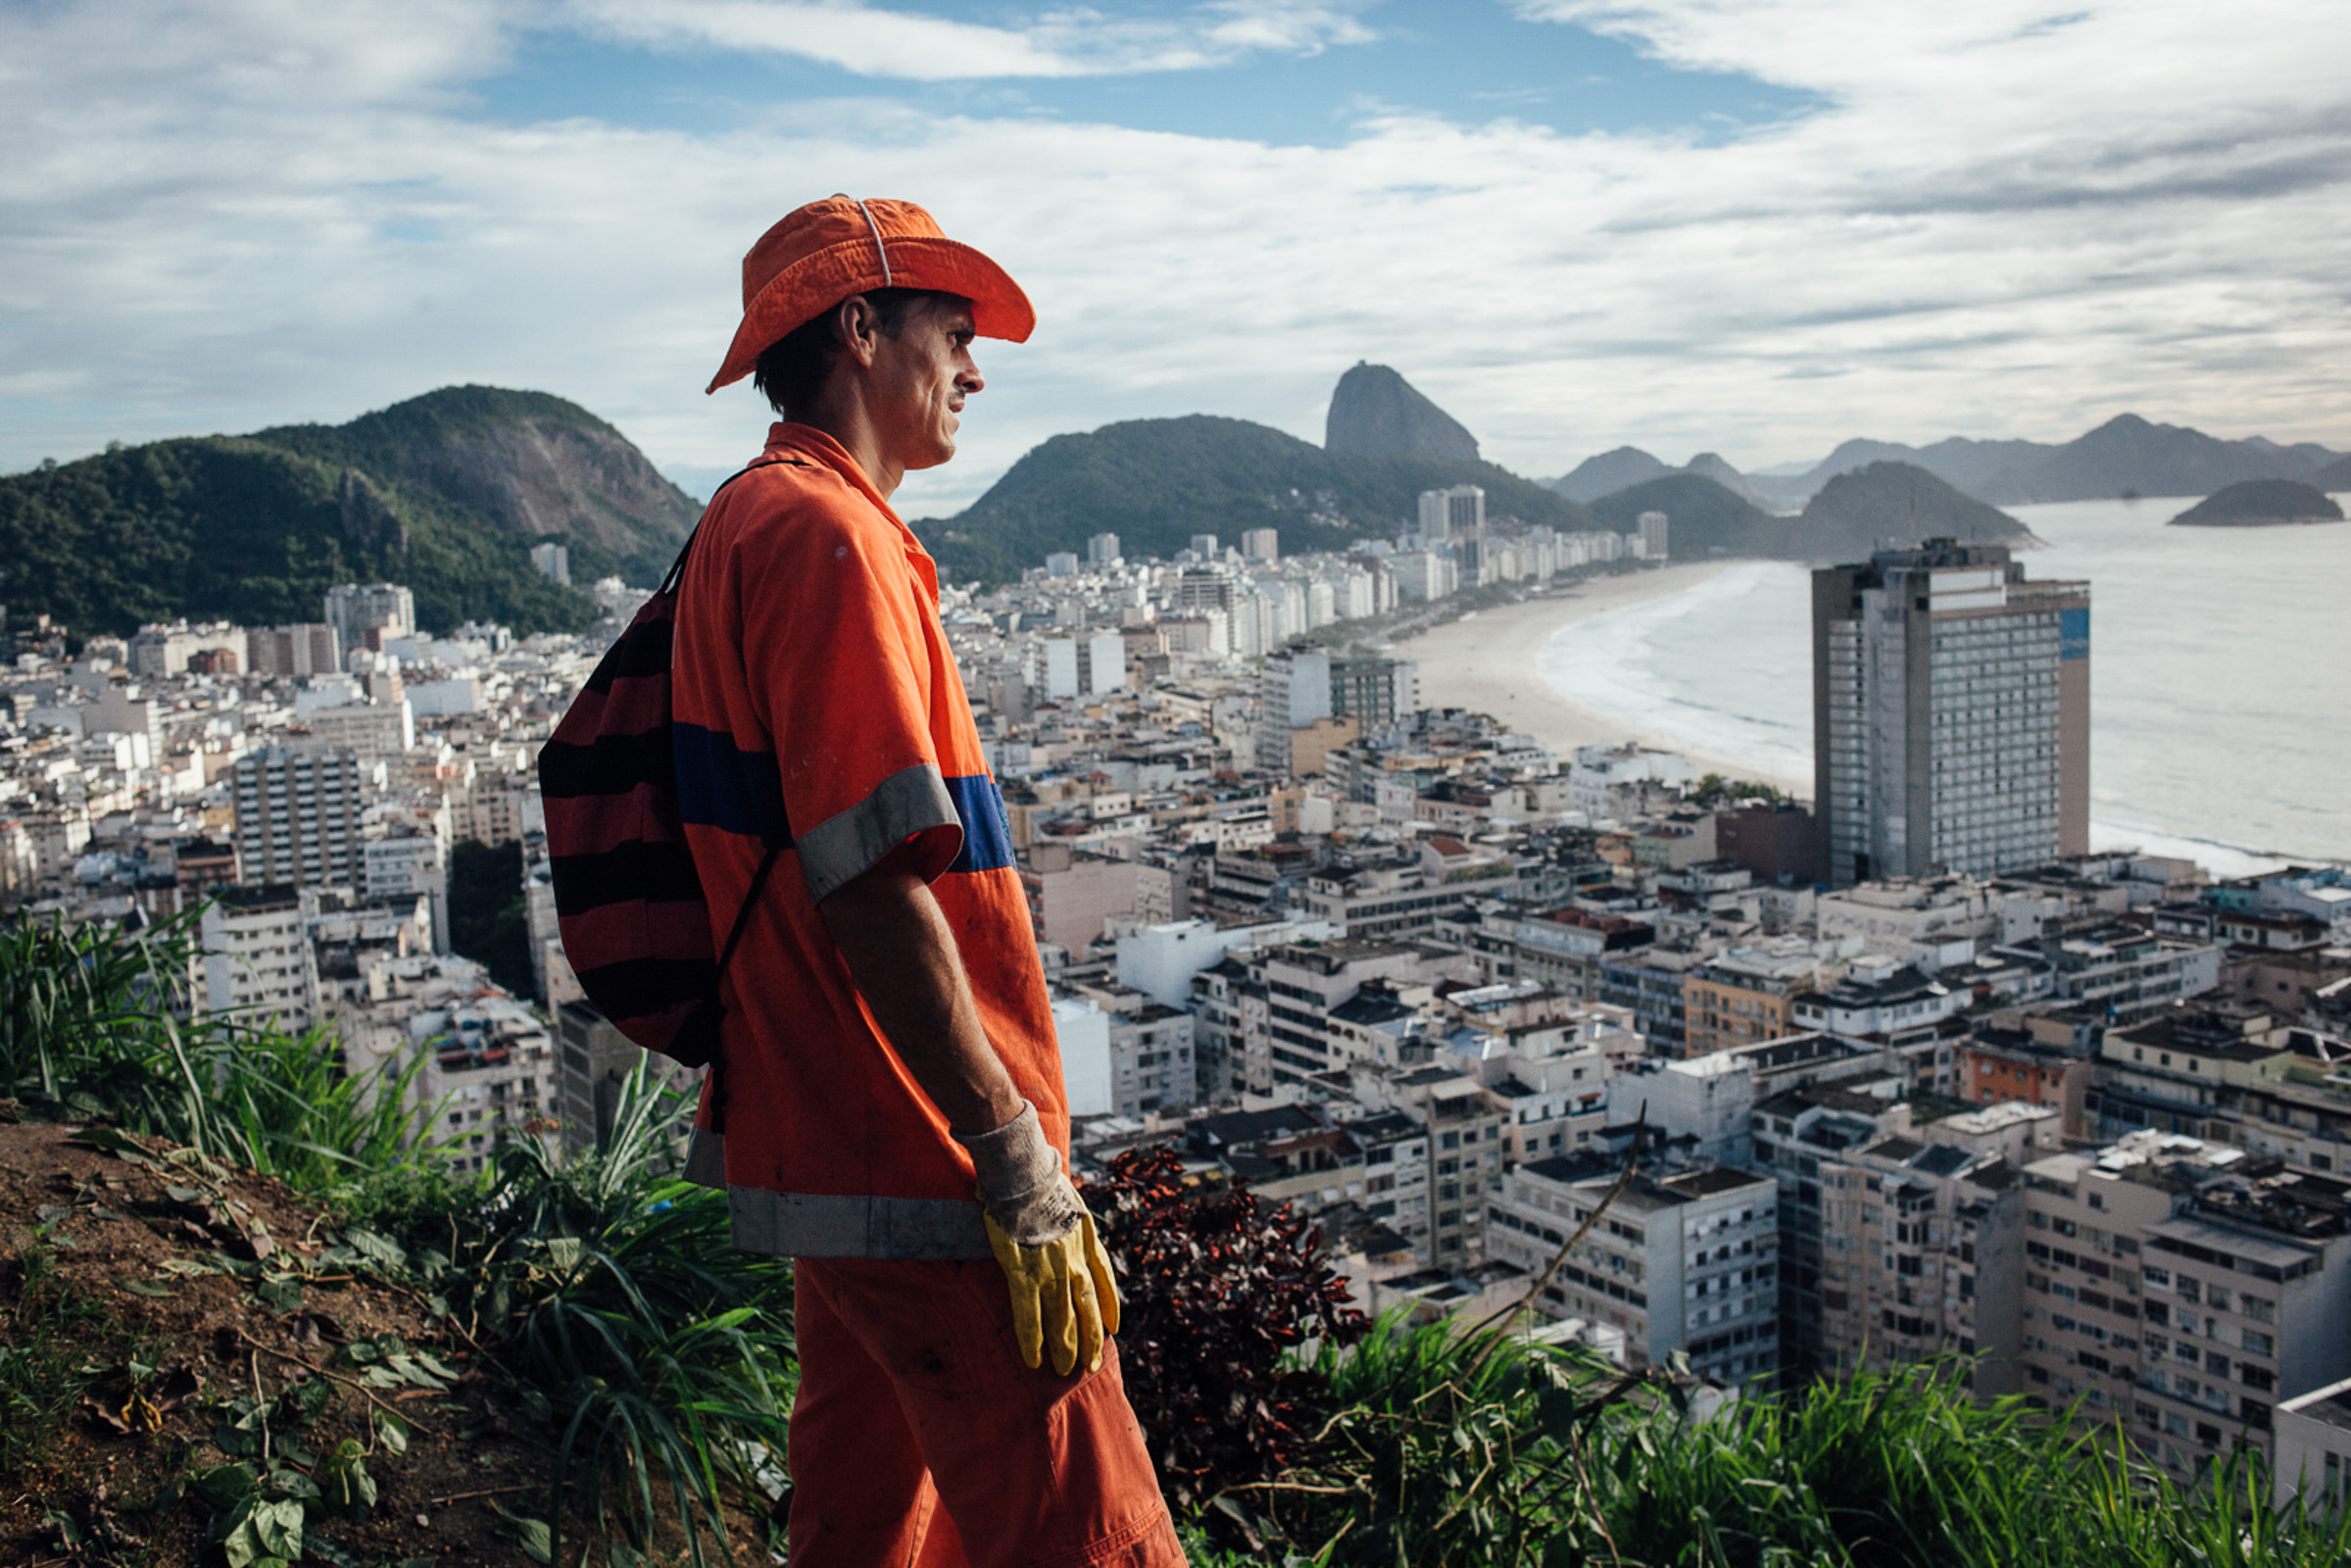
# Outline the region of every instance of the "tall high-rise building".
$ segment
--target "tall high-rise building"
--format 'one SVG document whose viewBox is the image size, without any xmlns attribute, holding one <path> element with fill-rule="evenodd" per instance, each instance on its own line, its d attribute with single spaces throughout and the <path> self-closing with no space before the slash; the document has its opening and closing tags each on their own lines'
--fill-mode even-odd
<svg viewBox="0 0 2351 1568">
<path fill-rule="evenodd" d="M 1410 714 L 1417 709 L 1417 666 L 1415 662 L 1376 656 L 1343 657 L 1330 659 L 1329 670 L 1331 717 L 1357 719 L 1364 733 L 1386 727 Z"/>
<path fill-rule="evenodd" d="M 1639 514 L 1637 524 L 1643 558 L 1650 560 L 1665 560 L 1669 553 L 1669 514 L 1660 511 L 1646 511 Z"/>
<path fill-rule="evenodd" d="M 1230 610 L 1235 600 L 1235 581 L 1223 572 L 1200 568 L 1187 568 L 1179 576 L 1176 593 L 1176 608 L 1180 612 L 1189 613 L 1205 610 Z"/>
<path fill-rule="evenodd" d="M 324 600 L 324 621 L 335 630 L 342 651 L 346 654 L 363 647 L 379 651 L 384 642 L 413 635 L 417 627 L 413 592 L 407 587 L 386 582 L 367 585 L 343 584 L 329 589 Z"/>
<path fill-rule="evenodd" d="M 1105 532 L 1089 537 L 1087 543 L 1087 562 L 1090 566 L 1101 566 L 1114 564 L 1121 560 L 1121 543 L 1118 535 L 1113 532 Z"/>
<path fill-rule="evenodd" d="M 255 674 L 303 677 L 340 671 L 343 646 L 334 628 L 326 623 L 306 623 L 268 628 L 251 628 L 246 635 L 247 654 L 245 667 Z"/>
<path fill-rule="evenodd" d="M 1278 530 L 1270 527 L 1245 529 L 1241 536 L 1241 551 L 1245 560 L 1269 564 L 1279 560 Z"/>
<path fill-rule="evenodd" d="M 2006 547 L 1934 539 L 1916 548 L 1880 551 L 1868 563 L 1817 569 L 1812 576 L 1817 876 L 1831 886 L 1943 869 L 1988 875 L 2088 852 L 2089 589 L 2080 581 L 2029 582 Z"/>
<path fill-rule="evenodd" d="M 1259 726 L 1256 739 L 1259 766 L 1282 768 L 1290 756 L 1290 731 L 1332 717 L 1332 661 L 1328 648 L 1301 643 L 1289 645 L 1267 655 L 1260 676 Z"/>
<path fill-rule="evenodd" d="M 1204 562 L 1215 561 L 1219 555 L 1218 537 L 1213 532 L 1190 535 L 1189 548 Z"/>
<path fill-rule="evenodd" d="M 357 756 L 349 750 L 316 751 L 273 746 L 242 756 L 234 765 L 233 792 L 239 880 L 244 884 L 339 885 L 357 890 L 365 886 L 366 858 L 362 832 L 361 769 Z"/>
<path fill-rule="evenodd" d="M 1485 493 L 1481 486 L 1461 485 L 1445 489 L 1422 492 L 1419 498 L 1420 533 L 1425 541 L 1476 538 L 1483 534 L 1485 523 Z"/>
</svg>

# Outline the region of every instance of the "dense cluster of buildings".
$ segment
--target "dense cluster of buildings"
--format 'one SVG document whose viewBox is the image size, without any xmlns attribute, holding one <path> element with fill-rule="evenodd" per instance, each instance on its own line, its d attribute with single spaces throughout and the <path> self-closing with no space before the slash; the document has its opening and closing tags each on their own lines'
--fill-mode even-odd
<svg viewBox="0 0 2351 1568">
<path fill-rule="evenodd" d="M 1425 707 L 1413 663 L 1383 636 L 1471 583 L 1539 596 L 1567 577 L 1665 554 L 1664 516 L 1626 536 L 1555 534 L 1492 517 L 1467 486 L 1423 497 L 1417 529 L 1340 554 L 1286 558 L 1272 528 L 1196 539 L 1172 561 L 1130 561 L 1106 533 L 997 591 L 948 586 L 941 608 L 998 780 L 1050 981 L 1084 1169 L 1150 1142 L 1173 1147 L 1203 1191 L 1238 1182 L 1309 1212 L 1366 1306 L 1468 1323 L 1509 1313 L 1641 1366 L 1679 1352 L 1726 1382 L 1764 1387 L 1967 1352 L 1981 1393 L 2022 1393 L 2128 1432 L 2147 1458 L 2184 1476 L 2238 1443 L 2264 1446 L 2340 1491 L 2351 1343 L 2351 874 L 2314 867 L 2215 884 L 2186 861 L 2086 851 L 2086 586 L 2031 582 L 2001 552 L 1937 542 L 1815 576 L 1820 797 L 1812 808 L 1701 779 L 1682 757 L 1630 745 L 1559 756 L 1485 714 Z M 514 640 L 493 627 L 424 638 L 396 588 L 339 590 L 311 628 L 166 627 L 24 658 L 0 682 L 5 895 L 83 918 L 164 913 L 204 900 L 207 1001 L 338 1026 L 354 1072 L 424 1058 L 420 1086 L 471 1158 L 517 1135 L 594 1144 L 635 1053 L 582 997 L 558 941 L 529 761 L 631 600 L 608 584 L 604 634 Z M 461 839 L 521 844 L 536 1006 L 449 954 L 448 852 Z"/>
</svg>

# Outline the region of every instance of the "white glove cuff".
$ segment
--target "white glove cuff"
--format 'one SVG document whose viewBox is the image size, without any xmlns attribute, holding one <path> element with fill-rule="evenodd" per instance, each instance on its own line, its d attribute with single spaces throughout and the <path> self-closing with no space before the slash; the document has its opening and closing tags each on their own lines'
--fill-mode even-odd
<svg viewBox="0 0 2351 1568">
<path fill-rule="evenodd" d="M 979 1193 L 985 1200 L 1010 1200 L 1029 1193 L 1056 1177 L 1061 1169 L 1058 1154 L 1044 1136 L 1035 1105 L 1025 1102 L 1021 1113 L 1010 1122 L 988 1133 L 970 1136 L 955 1135 L 973 1159 Z"/>
</svg>

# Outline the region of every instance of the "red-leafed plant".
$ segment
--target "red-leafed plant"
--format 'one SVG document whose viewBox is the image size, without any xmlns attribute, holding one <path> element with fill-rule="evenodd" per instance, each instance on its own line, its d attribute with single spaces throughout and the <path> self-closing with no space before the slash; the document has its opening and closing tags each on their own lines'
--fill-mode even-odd
<svg viewBox="0 0 2351 1568">
<path fill-rule="evenodd" d="M 1326 1415 L 1322 1379 L 1310 1371 L 1283 1368 L 1286 1354 L 1308 1339 L 1352 1344 L 1369 1327 L 1344 1281 L 1325 1263 L 1316 1227 L 1283 1203 L 1267 1203 L 1242 1187 L 1204 1195 L 1185 1184 L 1179 1159 L 1161 1146 L 1122 1153 L 1087 1195 L 1119 1272 L 1125 1317 L 1118 1340 L 1125 1386 L 1172 1501 L 1194 1506 L 1236 1485 L 1271 1479 L 1300 1459 Z"/>
</svg>

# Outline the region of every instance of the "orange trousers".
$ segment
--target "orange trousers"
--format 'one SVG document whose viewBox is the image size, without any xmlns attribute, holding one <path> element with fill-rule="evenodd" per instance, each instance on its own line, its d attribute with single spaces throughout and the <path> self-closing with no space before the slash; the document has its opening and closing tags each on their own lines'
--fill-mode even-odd
<svg viewBox="0 0 2351 1568">
<path fill-rule="evenodd" d="M 1185 1560 L 1122 1384 L 1113 1339 L 1097 1373 L 1063 1377 L 1023 1366 L 1014 1340 L 1005 1279 L 995 1261 L 890 1261 L 835 1258 L 796 1262 L 796 1330 L 802 1377 L 790 1426 L 790 1568 L 1182 1568 Z"/>
</svg>

